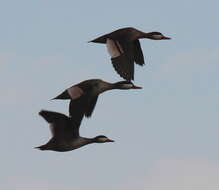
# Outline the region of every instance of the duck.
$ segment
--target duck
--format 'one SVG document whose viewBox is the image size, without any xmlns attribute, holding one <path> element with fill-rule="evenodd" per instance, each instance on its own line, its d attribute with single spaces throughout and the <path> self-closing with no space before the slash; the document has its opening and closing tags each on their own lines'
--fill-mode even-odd
<svg viewBox="0 0 219 190">
<path fill-rule="evenodd" d="M 101 36 L 93 40 L 89 41 L 90 42 L 106 44 L 107 49 L 111 57 L 111 61 L 114 68 L 117 73 L 123 78 L 130 81 L 130 80 L 134 80 L 134 62 L 139 65 L 142 66 L 145 64 L 144 57 L 141 47 L 139 39 L 145 38 L 153 40 L 168 40 L 172 38 L 165 36 L 159 32 L 152 32 L 146 33 L 132 27 L 125 27 L 127 28 L 122 28 Z"/>
<path fill-rule="evenodd" d="M 34 147 L 42 151 L 47 150 L 61 152 L 71 151 L 75 149 L 81 148 L 83 146 L 93 143 L 101 143 L 114 142 L 114 141 L 103 135 L 95 136 L 97 137 L 91 138 L 81 137 L 79 133 L 79 131 L 80 125 L 79 125 L 73 121 L 71 117 L 69 117 L 64 114 L 57 112 L 50 111 L 44 110 L 39 111 L 39 115 L 43 117 L 49 124 L 52 136 L 50 140 L 45 144 L 37 147 Z"/>
<path fill-rule="evenodd" d="M 128 81 L 121 81 L 114 83 L 110 83 L 100 79 L 89 79 L 72 86 L 64 91 L 53 99 L 68 99 L 70 100 L 69 109 L 69 114 L 70 116 L 74 116 L 74 119 L 79 125 L 82 120 L 84 116 L 88 118 L 91 117 L 92 114 L 95 108 L 98 98 L 99 95 L 104 92 L 109 90 L 118 89 L 122 90 L 135 89 L 140 89 L 143 87 L 135 86 L 132 82 Z"/>
</svg>

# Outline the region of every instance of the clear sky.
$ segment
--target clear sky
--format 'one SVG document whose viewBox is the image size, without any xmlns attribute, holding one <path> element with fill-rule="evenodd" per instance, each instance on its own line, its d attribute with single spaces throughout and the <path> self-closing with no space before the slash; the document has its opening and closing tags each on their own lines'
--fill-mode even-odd
<svg viewBox="0 0 219 190">
<path fill-rule="evenodd" d="M 1 89 L 0 93 L 1 129 L 0 137 L 1 151 L 0 189 L 12 190 L 85 190 L 89 189 L 122 190 L 144 189 L 157 190 L 194 190 L 219 189 L 219 151 L 218 147 L 219 123 L 219 48 L 218 1 L 183 0 L 147 1 L 143 0 L 125 1 L 112 0 L 108 1 L 32 0 L 23 0 L 15 1 L 1 1 L 0 12 L 0 83 Z M 63 153 L 40 151 L 32 148 L 47 142 L 50 137 L 48 125 L 38 114 L 41 109 L 45 109 L 68 113 L 68 101 L 49 101 L 55 96 L 72 85 L 86 79 L 99 78 L 110 82 L 114 82 L 122 80 L 116 73 L 111 65 L 109 56 L 104 45 L 87 43 L 96 37 L 122 27 L 131 26 L 146 32 L 157 31 L 173 38 L 169 41 L 155 41 L 142 39 L 141 44 L 145 56 L 146 64 L 143 68 L 136 66 L 135 77 L 135 84 L 143 86 L 143 90 L 115 91 L 107 92 L 101 95 L 92 118 L 84 120 L 81 127 L 81 136 L 92 137 L 99 135 L 105 135 L 115 140 L 115 143 L 89 145 L 74 151 Z"/>
</svg>

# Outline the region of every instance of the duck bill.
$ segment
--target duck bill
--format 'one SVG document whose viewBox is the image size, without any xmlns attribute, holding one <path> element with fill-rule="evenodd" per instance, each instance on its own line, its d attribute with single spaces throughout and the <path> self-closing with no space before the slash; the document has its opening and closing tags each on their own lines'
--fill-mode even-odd
<svg viewBox="0 0 219 190">
<path fill-rule="evenodd" d="M 170 37 L 162 36 L 162 39 L 167 40 L 172 39 Z"/>
<path fill-rule="evenodd" d="M 110 139 L 108 139 L 107 142 L 116 142 L 114 140 Z"/>
<path fill-rule="evenodd" d="M 132 88 L 135 89 L 142 89 L 142 87 L 134 85 L 133 86 Z"/>
</svg>

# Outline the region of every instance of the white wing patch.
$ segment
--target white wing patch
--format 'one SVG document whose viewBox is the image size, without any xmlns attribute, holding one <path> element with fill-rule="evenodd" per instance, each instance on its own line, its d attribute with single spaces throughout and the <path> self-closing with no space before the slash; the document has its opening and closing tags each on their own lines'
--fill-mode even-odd
<svg viewBox="0 0 219 190">
<path fill-rule="evenodd" d="M 123 52 L 124 54 L 124 52 L 121 46 L 118 41 L 114 41 L 110 39 L 107 39 L 107 44 L 106 42 L 107 49 L 109 53 L 111 56 L 111 58 L 114 58 L 120 56 Z"/>
<path fill-rule="evenodd" d="M 54 136 L 55 132 L 54 134 L 54 124 L 52 122 L 49 126 L 52 136 Z"/>
<path fill-rule="evenodd" d="M 76 86 L 74 86 L 68 89 L 67 90 L 72 99 L 76 99 L 80 97 L 82 95 L 83 95 L 84 92 L 83 91 L 80 87 Z"/>
</svg>

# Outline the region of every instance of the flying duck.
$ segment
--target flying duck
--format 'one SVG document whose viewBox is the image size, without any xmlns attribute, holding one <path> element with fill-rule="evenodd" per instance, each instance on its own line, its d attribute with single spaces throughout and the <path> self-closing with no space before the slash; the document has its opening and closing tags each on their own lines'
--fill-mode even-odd
<svg viewBox="0 0 219 190">
<path fill-rule="evenodd" d="M 151 32 L 147 33 L 143 32 L 131 27 L 126 27 L 128 28 L 123 28 L 104 35 L 90 41 L 91 42 L 98 43 L 102 43 L 106 44 L 107 48 L 108 51 L 111 57 L 111 61 L 113 65 L 114 68 L 121 77 L 127 80 L 134 80 L 134 62 L 139 65 L 142 66 L 144 65 L 144 58 L 139 39 L 144 38 L 146 38 L 154 40 L 163 40 L 172 39 L 168 37 L 165 37 L 162 33 L 158 32 Z"/>
<path fill-rule="evenodd" d="M 34 148 L 37 148 L 41 150 L 49 150 L 61 152 L 70 151 L 92 143 L 99 143 L 114 142 L 114 141 L 102 135 L 94 137 L 95 138 L 89 138 L 81 137 L 79 133 L 79 131 L 80 125 L 79 125 L 73 121 L 71 117 L 67 117 L 67 116 L 61 113 L 43 110 L 39 112 L 39 115 L 43 117 L 50 125 L 50 129 L 52 134 L 52 138 L 45 144 Z"/>
<path fill-rule="evenodd" d="M 125 89 L 123 90 L 130 89 L 141 89 L 142 87 L 135 86 L 132 82 L 128 81 L 122 81 L 114 83 L 110 83 L 102 80 L 100 79 L 89 79 L 91 80 L 86 80 L 75 85 L 67 89 L 59 95 L 52 99 L 70 99 L 69 112 L 70 116 L 73 116 L 76 123 L 77 121 L 80 126 L 80 123 L 84 116 L 89 117 L 91 116 L 96 104 L 99 94 L 100 94 L 108 90 L 117 89 Z"/>
</svg>

